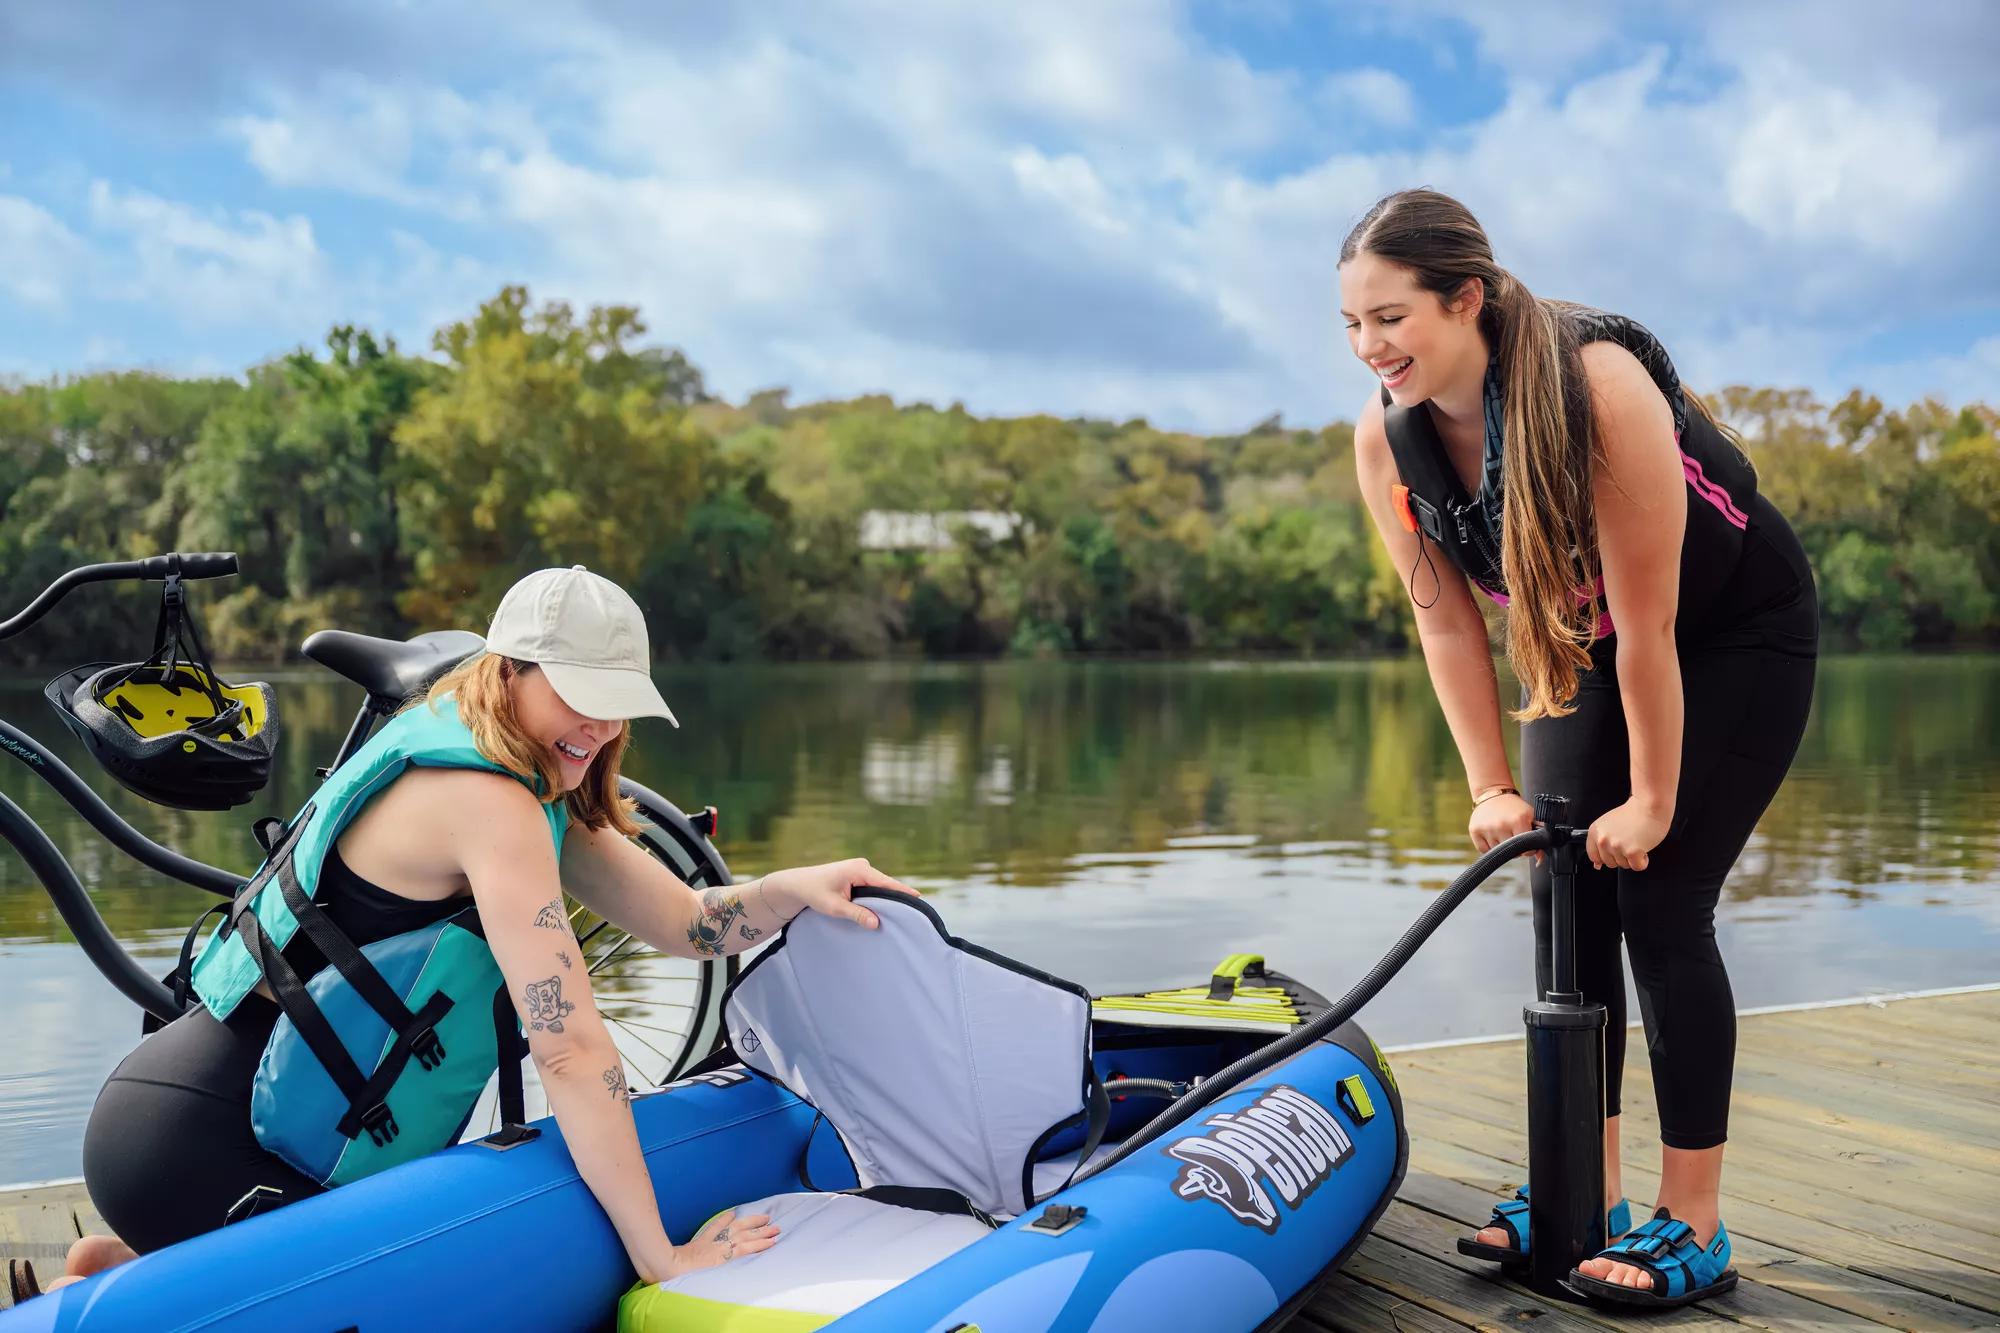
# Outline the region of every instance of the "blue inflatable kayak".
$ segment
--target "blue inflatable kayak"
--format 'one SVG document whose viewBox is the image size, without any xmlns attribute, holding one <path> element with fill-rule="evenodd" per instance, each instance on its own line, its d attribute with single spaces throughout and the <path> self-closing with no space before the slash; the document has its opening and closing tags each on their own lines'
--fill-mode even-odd
<svg viewBox="0 0 2000 1333">
<path fill-rule="evenodd" d="M 680 1240 L 725 1208 L 773 1212 L 784 1234 L 770 1250 L 660 1286 L 636 1286 L 619 1240 L 574 1168 L 553 1120 L 539 1121 L 540 1137 L 501 1150 L 470 1142 L 139 1259 L 0 1316 L 0 1330 L 561 1329 L 867 1330 L 1254 1329 L 1281 1322 L 1365 1235 L 1400 1183 L 1408 1151 L 1400 1101 L 1386 1060 L 1352 1022 L 1217 1096 L 1192 1097 L 1205 1079 L 1310 1021 L 1326 1002 L 1248 955 L 1233 958 L 1198 987 L 1093 1000 L 1076 987 L 952 937 L 927 903 L 881 895 L 879 932 L 812 915 L 798 919 L 735 981 L 724 1007 L 729 1062 L 634 1099 L 632 1108 L 667 1230 Z M 1161 1114 L 1183 1098 L 1207 1103 L 1182 1118 Z"/>
</svg>

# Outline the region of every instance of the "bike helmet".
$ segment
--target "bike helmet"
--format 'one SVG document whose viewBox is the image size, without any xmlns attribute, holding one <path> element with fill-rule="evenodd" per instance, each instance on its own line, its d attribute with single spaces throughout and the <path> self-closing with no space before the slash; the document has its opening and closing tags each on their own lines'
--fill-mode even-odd
<svg viewBox="0 0 2000 1333">
<path fill-rule="evenodd" d="M 93 663 L 67 671 L 48 682 L 44 693 L 63 721 L 105 769 L 126 788 L 155 803 L 182 809 L 221 810 L 244 804 L 266 785 L 279 733 L 273 691 L 266 682 L 232 685 L 216 675 L 196 626 L 177 571 L 168 574 L 153 649 L 146 659 L 131 664 Z"/>
</svg>

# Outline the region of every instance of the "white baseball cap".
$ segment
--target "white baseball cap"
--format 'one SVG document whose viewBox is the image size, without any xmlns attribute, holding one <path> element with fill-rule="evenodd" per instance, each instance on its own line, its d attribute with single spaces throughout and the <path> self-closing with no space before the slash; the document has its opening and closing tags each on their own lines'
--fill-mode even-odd
<svg viewBox="0 0 2000 1333">
<path fill-rule="evenodd" d="M 662 717 L 679 726 L 651 679 L 647 630 L 641 610 L 631 596 L 610 581 L 577 564 L 567 569 L 549 568 L 530 573 L 507 591 L 495 613 L 486 637 L 488 651 L 539 666 L 562 701 L 577 713 L 598 720 L 623 720 L 646 716 Z"/>
</svg>

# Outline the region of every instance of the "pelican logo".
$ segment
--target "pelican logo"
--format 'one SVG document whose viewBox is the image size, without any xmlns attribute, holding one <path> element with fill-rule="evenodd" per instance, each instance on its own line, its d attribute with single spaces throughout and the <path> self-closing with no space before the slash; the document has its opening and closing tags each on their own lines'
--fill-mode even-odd
<svg viewBox="0 0 2000 1333">
<path fill-rule="evenodd" d="M 1280 1201 L 1287 1210 L 1295 1210 L 1353 1154 L 1353 1141 L 1329 1109 L 1291 1087 L 1279 1084 L 1240 1110 L 1218 1114 L 1203 1122 L 1202 1132 L 1168 1146 L 1164 1153 L 1184 1164 L 1173 1182 L 1176 1195 L 1188 1200 L 1212 1199 L 1240 1222 L 1274 1234 L 1281 1222 Z"/>
</svg>

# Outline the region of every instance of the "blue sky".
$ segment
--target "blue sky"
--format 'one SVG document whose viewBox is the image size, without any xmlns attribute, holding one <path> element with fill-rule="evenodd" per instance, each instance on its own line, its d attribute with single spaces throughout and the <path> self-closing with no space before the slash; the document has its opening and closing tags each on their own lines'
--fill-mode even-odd
<svg viewBox="0 0 2000 1333">
<path fill-rule="evenodd" d="M 1335 254 L 1346 229 L 1382 192 L 1419 183 L 1459 195 L 1481 216 L 1504 263 L 1537 292 L 1617 309 L 1655 328 L 1697 387 L 1739 382 L 2000 402 L 2000 78 L 2000 7 L 1979 0 L 1480 4 L 1246 0 L 1017 0 L 1012 5 L 793 0 L 747 5 L 363 0 L 335 7 L 77 3 L 0 13 L 0 374 L 35 376 L 118 365 L 227 374 L 358 321 L 415 346 L 510 281 L 546 298 L 639 304 L 657 341 L 684 348 L 728 397 L 782 383 L 803 399 L 878 391 L 992 412 L 1090 413 L 1206 430 L 1241 429 L 1277 410 L 1299 425 L 1352 416 L 1369 384 L 1335 318 Z"/>
</svg>

